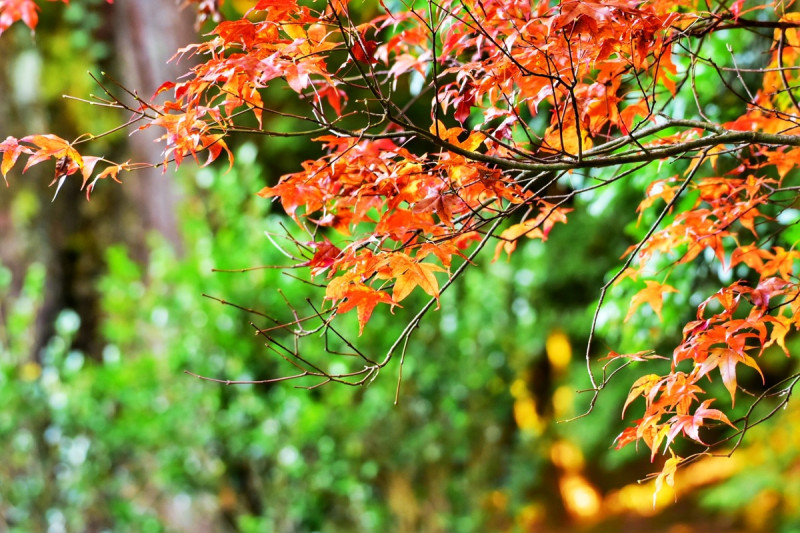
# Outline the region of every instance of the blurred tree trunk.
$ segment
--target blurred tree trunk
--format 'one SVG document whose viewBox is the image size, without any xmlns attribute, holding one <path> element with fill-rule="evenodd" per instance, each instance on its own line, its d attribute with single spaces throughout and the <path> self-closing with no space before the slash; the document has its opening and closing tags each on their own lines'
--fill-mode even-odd
<svg viewBox="0 0 800 533">
<path fill-rule="evenodd" d="M 176 3 L 159 0 L 138 0 L 134 2 L 119 2 L 114 5 L 115 48 L 119 56 L 117 61 L 122 83 L 142 96 L 147 101 L 163 82 L 177 77 L 189 69 L 186 60 L 179 65 L 174 62 L 166 63 L 178 49 L 198 39 L 192 26 L 194 13 L 191 9 L 178 10 Z M 137 172 L 124 188 L 137 213 L 141 228 L 146 232 L 156 230 L 180 253 L 181 243 L 175 208 L 178 195 L 174 184 L 159 168 Z M 161 133 L 155 127 L 130 136 L 130 158 L 136 161 L 158 162 L 163 158 L 161 144 L 153 142 Z M 141 259 L 143 247 L 138 251 Z"/>
<path fill-rule="evenodd" d="M 0 200 L 0 261 L 13 275 L 12 296 L 18 292 L 30 263 L 38 260 L 46 265 L 45 294 L 34 325 L 30 329 L 33 348 L 30 359 L 40 363 L 42 350 L 53 336 L 55 320 L 64 309 L 74 309 L 81 318 L 81 325 L 71 347 L 99 359 L 104 343 L 99 329 L 101 313 L 97 283 L 104 272 L 105 250 L 116 241 L 129 246 L 138 260 L 147 262 L 147 233 L 158 232 L 180 253 L 181 241 L 175 207 L 178 196 L 173 181 L 158 170 L 138 172 L 125 176 L 126 182 L 121 188 L 111 183 L 99 188 L 88 203 L 75 182 L 65 184 L 54 202 L 50 202 L 55 189 L 47 187 L 53 176 L 53 165 L 41 164 L 23 175 L 17 170 L 11 172 L 12 187 Z M 67 92 L 66 85 L 42 75 L 42 65 L 58 54 L 55 47 L 64 46 L 62 29 L 65 5 L 45 5 L 36 41 L 24 31 L 6 31 L 0 42 L 0 140 L 9 135 L 18 137 L 34 133 L 53 133 L 68 139 L 84 133 L 85 125 L 75 124 L 69 114 L 63 112 L 63 100 L 47 93 L 45 86 L 56 87 L 56 91 Z M 197 39 L 192 27 L 194 14 L 191 9 L 180 10 L 175 2 L 156 0 L 100 4 L 96 10 L 106 21 L 89 39 L 106 42 L 117 55 L 106 58 L 107 67 L 124 85 L 148 99 L 162 82 L 189 68 L 185 63 L 177 67 L 167 62 L 177 49 Z M 160 145 L 152 142 L 158 132 L 143 131 L 126 138 L 117 153 L 101 153 L 111 159 L 156 162 L 162 159 Z M 98 110 L 87 107 L 87 114 Z"/>
</svg>

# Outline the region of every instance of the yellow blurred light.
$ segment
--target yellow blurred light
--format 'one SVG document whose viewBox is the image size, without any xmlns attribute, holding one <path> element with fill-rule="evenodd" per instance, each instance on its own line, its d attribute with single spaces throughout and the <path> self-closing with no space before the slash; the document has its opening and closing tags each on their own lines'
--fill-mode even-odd
<svg viewBox="0 0 800 533">
<path fill-rule="evenodd" d="M 41 376 L 42 370 L 41 366 L 34 362 L 27 362 L 20 367 L 20 372 L 19 376 L 22 381 L 28 382 L 33 381 L 37 379 Z"/>
<path fill-rule="evenodd" d="M 499 490 L 495 490 L 490 493 L 489 498 L 489 503 L 495 510 L 502 511 L 506 509 L 508 504 L 508 495 L 504 492 Z"/>
<path fill-rule="evenodd" d="M 561 372 L 566 369 L 570 362 L 572 354 L 570 342 L 566 334 L 559 330 L 555 330 L 548 335 L 545 346 L 548 359 L 551 365 L 556 372 Z"/>
<path fill-rule="evenodd" d="M 528 504 L 521 509 L 516 518 L 519 531 L 530 532 L 537 531 L 546 514 L 543 508 L 540 504 Z"/>
<path fill-rule="evenodd" d="M 675 483 L 684 491 L 688 491 L 701 486 L 719 482 L 729 477 L 741 469 L 745 464 L 743 454 L 735 454 L 730 457 L 717 457 L 707 456 L 681 470 L 678 470 L 678 481 Z"/>
<path fill-rule="evenodd" d="M 542 422 L 536 410 L 535 401 L 531 398 L 523 398 L 514 402 L 514 417 L 518 427 L 522 430 L 538 433 L 542 430 Z"/>
<path fill-rule="evenodd" d="M 597 516 L 601 507 L 601 497 L 597 489 L 590 484 L 585 478 L 577 474 L 567 474 L 559 480 L 559 487 L 565 508 L 571 515 L 581 519 L 589 519 Z"/>
<path fill-rule="evenodd" d="M 525 380 L 518 378 L 512 384 L 510 388 L 510 392 L 513 398 L 518 399 L 525 398 L 529 396 L 529 394 Z"/>
<path fill-rule="evenodd" d="M 564 440 L 559 440 L 552 444 L 550 451 L 550 457 L 553 464 L 558 467 L 568 472 L 576 472 L 581 470 L 584 465 L 584 458 L 580 449 L 571 442 Z"/>
<path fill-rule="evenodd" d="M 667 507 L 673 505 L 681 494 L 689 493 L 703 486 L 718 482 L 728 478 L 742 468 L 746 462 L 741 452 L 729 458 L 711 457 L 705 457 L 694 463 L 678 470 L 676 477 L 675 487 L 670 487 L 665 484 L 656 496 L 654 501 L 654 482 L 650 481 L 646 483 L 632 483 L 608 494 L 603 504 L 604 511 L 609 514 L 633 513 L 644 517 L 656 515 Z"/>
<path fill-rule="evenodd" d="M 745 509 L 745 521 L 750 531 L 767 531 L 770 524 L 771 519 L 775 514 L 775 510 L 781 502 L 781 497 L 774 489 L 766 489 L 760 491 L 750 502 Z"/>
<path fill-rule="evenodd" d="M 554 410 L 555 418 L 560 420 L 573 415 L 574 393 L 573 387 L 565 386 L 560 386 L 554 392 L 552 400 Z"/>
<path fill-rule="evenodd" d="M 609 494 L 604 503 L 604 509 L 611 514 L 620 514 L 628 512 L 636 514 L 640 516 L 652 516 L 656 514 L 666 505 L 672 504 L 672 499 L 667 496 L 668 489 L 663 489 L 659 493 L 656 500 L 656 505 L 654 506 L 653 498 L 654 488 L 653 483 L 647 483 L 645 484 L 630 484 L 625 486 L 620 489 Z"/>
<path fill-rule="evenodd" d="M 778 425 L 769 435 L 769 453 L 781 454 L 786 452 L 795 445 L 795 440 L 791 438 L 791 435 L 785 426 Z"/>
</svg>

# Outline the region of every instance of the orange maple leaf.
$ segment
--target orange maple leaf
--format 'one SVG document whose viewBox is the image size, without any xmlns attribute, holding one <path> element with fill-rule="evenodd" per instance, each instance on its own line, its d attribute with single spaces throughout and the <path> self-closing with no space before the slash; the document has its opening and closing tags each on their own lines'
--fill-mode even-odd
<svg viewBox="0 0 800 533">
<path fill-rule="evenodd" d="M 387 269 L 379 274 L 381 279 L 396 278 L 392 294 L 394 302 L 399 302 L 404 299 L 418 286 L 431 296 L 438 299 L 439 295 L 438 282 L 433 273 L 446 271 L 441 267 L 432 263 L 421 263 L 402 253 L 395 253 L 385 259 Z"/>
<path fill-rule="evenodd" d="M 0 152 L 3 152 L 3 157 L 2 164 L 0 164 L 0 170 L 7 185 L 8 185 L 6 177 L 8 172 L 15 163 L 20 155 L 24 153 L 30 154 L 31 152 L 29 148 L 19 144 L 19 142 L 16 138 L 8 136 L 0 145 Z"/>
<path fill-rule="evenodd" d="M 363 328 L 369 320 L 374 309 L 378 303 L 385 303 L 391 305 L 397 305 L 389 295 L 366 285 L 360 281 L 358 273 L 350 272 L 332 280 L 327 286 L 325 298 L 338 302 L 337 313 L 345 313 L 356 307 L 359 325 L 359 334 L 363 333 Z"/>
<path fill-rule="evenodd" d="M 421 263 L 411 262 L 407 270 L 397 276 L 393 292 L 394 299 L 399 302 L 407 296 L 414 288 L 418 286 L 431 296 L 438 299 L 439 295 L 438 282 L 432 272 L 444 272 L 443 268 L 431 263 Z"/>
<path fill-rule="evenodd" d="M 517 240 L 524 236 L 531 239 L 538 238 L 545 242 L 554 224 L 559 222 L 563 223 L 567 222 L 566 214 L 573 209 L 557 207 L 553 204 L 541 201 L 541 210 L 539 214 L 520 223 L 512 225 L 501 233 L 499 238 L 503 241 L 497 244 L 493 261 L 497 261 L 503 250 L 510 256 L 516 248 L 517 244 Z"/>
<path fill-rule="evenodd" d="M 33 0 L 6 0 L 0 3 L 0 34 L 18 20 L 22 20 L 33 32 L 38 23 L 38 7 Z"/>
<path fill-rule="evenodd" d="M 789 281 L 793 271 L 794 261 L 800 257 L 800 253 L 796 250 L 787 250 L 778 246 L 773 247 L 774 252 L 771 259 L 766 262 L 761 273 L 763 279 L 778 273 L 784 280 Z"/>
<path fill-rule="evenodd" d="M 667 292 L 679 292 L 675 288 L 669 285 L 650 280 L 646 280 L 646 287 L 638 292 L 632 299 L 630 307 L 624 321 L 627 322 L 639 306 L 643 303 L 648 303 L 658 316 L 659 320 L 663 320 L 661 313 L 663 302 L 663 294 Z"/>
<path fill-rule="evenodd" d="M 735 393 L 737 388 L 736 365 L 741 363 L 754 369 L 761 375 L 763 383 L 765 378 L 760 368 L 754 359 L 748 355 L 742 352 L 728 348 L 713 348 L 706 359 L 695 369 L 695 377 L 698 379 L 712 370 L 713 368 L 718 367 L 721 375 L 723 383 L 731 395 L 732 407 L 735 406 Z"/>
<path fill-rule="evenodd" d="M 69 142 L 64 139 L 52 134 L 41 134 L 23 137 L 20 141 L 29 143 L 35 145 L 38 149 L 33 151 L 24 168 L 23 172 L 27 171 L 30 167 L 43 161 L 52 158 L 57 160 L 62 158 L 66 158 L 77 164 L 79 168 L 83 167 L 81 155 L 73 148 Z"/>
</svg>

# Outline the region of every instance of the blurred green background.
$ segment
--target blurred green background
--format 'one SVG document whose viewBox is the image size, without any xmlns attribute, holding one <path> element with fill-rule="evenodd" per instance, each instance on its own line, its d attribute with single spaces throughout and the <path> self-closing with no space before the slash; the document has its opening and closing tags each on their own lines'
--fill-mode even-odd
<svg viewBox="0 0 800 533">
<path fill-rule="evenodd" d="M 510 258 L 491 263 L 491 250 L 442 298 L 440 310 L 430 313 L 409 343 L 398 405 L 394 403 L 399 368 L 396 360 L 368 387 L 327 386 L 310 391 L 294 388 L 292 382 L 265 386 L 225 386 L 190 378 L 183 370 L 224 379 L 259 379 L 288 374 L 292 369 L 254 336 L 249 321 L 259 318 L 201 296 L 206 294 L 290 320 L 286 301 L 322 300 L 308 285 L 273 268 L 236 274 L 210 271 L 288 263 L 264 235 L 290 225 L 277 206 L 253 194 L 312 155 L 317 148 L 303 139 L 237 139 L 234 169 L 187 167 L 177 174 L 130 174 L 123 185 L 101 184 L 87 203 L 76 184 L 67 184 L 53 204 L 49 168 L 14 174 L 0 198 L 0 531 L 281 532 L 663 531 L 668 532 L 800 531 L 800 412 L 794 404 L 751 432 L 733 459 L 704 459 L 679 472 L 677 495 L 664 490 L 654 506 L 652 484 L 637 481 L 661 467 L 645 449 L 612 450 L 613 439 L 625 426 L 619 411 L 635 376 L 664 370 L 636 364 L 604 390 L 592 415 L 560 424 L 586 410 L 589 399 L 583 352 L 599 288 L 618 269 L 622 252 L 645 233 L 650 212 L 637 227 L 634 211 L 648 183 L 685 170 L 682 161 L 646 167 L 628 179 L 577 200 L 569 224 L 556 226 L 547 243 L 527 242 Z M 193 14 L 167 2 L 144 1 L 109 5 L 100 0 L 74 0 L 68 5 L 45 3 L 35 36 L 19 24 L 0 37 L 0 137 L 48 131 L 69 138 L 114 127 L 126 117 L 60 96 L 85 97 L 100 90 L 84 72 L 105 70 L 145 94 L 189 65 L 164 66 L 173 51 L 192 39 Z M 667 356 L 699 303 L 733 275 L 701 262 L 676 272 L 670 280 L 681 292 L 666 299 L 663 324 L 647 309 L 622 324 L 635 284 L 615 286 L 603 311 L 594 356 L 659 347 Z M 382 355 L 424 300 L 418 294 L 393 315 L 378 311 L 356 344 L 364 353 Z M 159 160 L 158 146 L 120 135 L 97 141 L 91 152 L 114 159 Z M 741 113 L 741 104 L 715 92 L 724 87 L 700 66 L 698 82 L 712 116 L 721 121 Z M 756 61 L 770 40 L 747 37 L 735 45 L 741 65 Z M 795 366 L 778 351 L 764 355 L 764 371 L 774 380 Z M 325 364 L 348 369 L 349 358 L 323 355 L 322 340 L 310 340 L 305 349 Z M 726 56 L 724 41 L 709 38 L 704 52 Z M 568 176 L 560 187 L 576 186 L 598 173 Z M 677 98 L 671 110 L 689 114 L 694 101 Z M 269 97 L 293 106 L 286 91 L 274 90 Z M 785 247 L 791 247 L 796 233 L 784 232 Z M 760 383 L 741 370 L 740 382 Z M 356 339 L 353 320 L 344 327 Z M 231 2 L 231 14 L 245 2 Z"/>
</svg>

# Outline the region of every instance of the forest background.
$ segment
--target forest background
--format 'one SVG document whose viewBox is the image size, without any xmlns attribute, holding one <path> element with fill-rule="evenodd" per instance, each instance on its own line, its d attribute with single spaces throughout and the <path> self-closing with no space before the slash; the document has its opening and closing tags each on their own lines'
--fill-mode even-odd
<svg viewBox="0 0 800 533">
<path fill-rule="evenodd" d="M 299 138 L 239 138 L 232 144 L 235 166 L 186 167 L 176 174 L 136 172 L 120 187 L 101 187 L 88 203 L 76 187 L 65 187 L 53 203 L 48 169 L 33 168 L 0 196 L 0 504 L 0 531 L 672 531 L 800 531 L 800 411 L 794 402 L 755 430 L 731 459 L 707 457 L 679 471 L 676 495 L 665 489 L 653 503 L 653 484 L 637 482 L 655 469 L 647 449 L 613 450 L 613 440 L 626 427 L 619 414 L 632 381 L 620 379 L 608 385 L 591 416 L 563 424 L 586 409 L 588 380 L 580 353 L 585 346 L 599 289 L 619 266 L 619 256 L 647 230 L 614 213 L 631 211 L 653 180 L 676 171 L 653 165 L 631 179 L 578 198 L 569 224 L 554 228 L 547 243 L 527 242 L 510 259 L 485 257 L 442 297 L 442 309 L 428 316 L 409 342 L 398 405 L 394 405 L 398 367 L 390 366 L 367 388 L 328 386 L 306 392 L 286 384 L 227 386 L 191 379 L 183 370 L 226 379 L 260 379 L 287 371 L 254 335 L 247 315 L 204 294 L 258 310 L 286 306 L 278 287 L 289 300 L 303 300 L 308 285 L 276 270 L 216 274 L 211 268 L 233 269 L 287 262 L 264 233 L 280 233 L 287 220 L 278 205 L 253 194 L 320 150 Z M 163 1 L 117 2 L 74 0 L 68 5 L 43 2 L 36 34 L 19 23 L 0 36 L 0 135 L 22 136 L 34 131 L 53 131 L 65 138 L 115 128 L 124 118 L 106 109 L 70 99 L 99 91 L 89 74 L 104 71 L 144 95 L 188 67 L 165 62 L 180 47 L 194 40 L 194 12 Z M 699 267 L 677 297 L 665 299 L 661 328 L 646 320 L 622 322 L 632 295 L 620 289 L 609 292 L 609 314 L 599 327 L 602 342 L 634 352 L 641 343 L 675 346 L 692 306 L 724 274 Z M 96 150 L 113 159 L 160 160 L 160 148 L 143 136 L 104 137 Z M 359 340 L 361 349 L 379 353 L 406 325 L 397 315 L 377 312 Z M 717 120 L 740 116 L 744 103 L 726 99 L 724 88 L 700 68 L 697 80 L 706 95 L 718 90 Z M 734 50 L 741 65 L 759 64 L 772 41 L 751 35 Z M 762 371 L 778 376 L 795 368 L 792 359 L 765 358 Z M 705 45 L 710 56 L 728 56 L 727 43 L 713 36 Z M 283 90 L 269 90 L 269 101 L 297 105 Z M 223 5 L 230 16 L 240 16 L 250 5 L 233 1 Z M 280 118 L 265 118 L 271 129 L 280 130 Z"/>
</svg>

